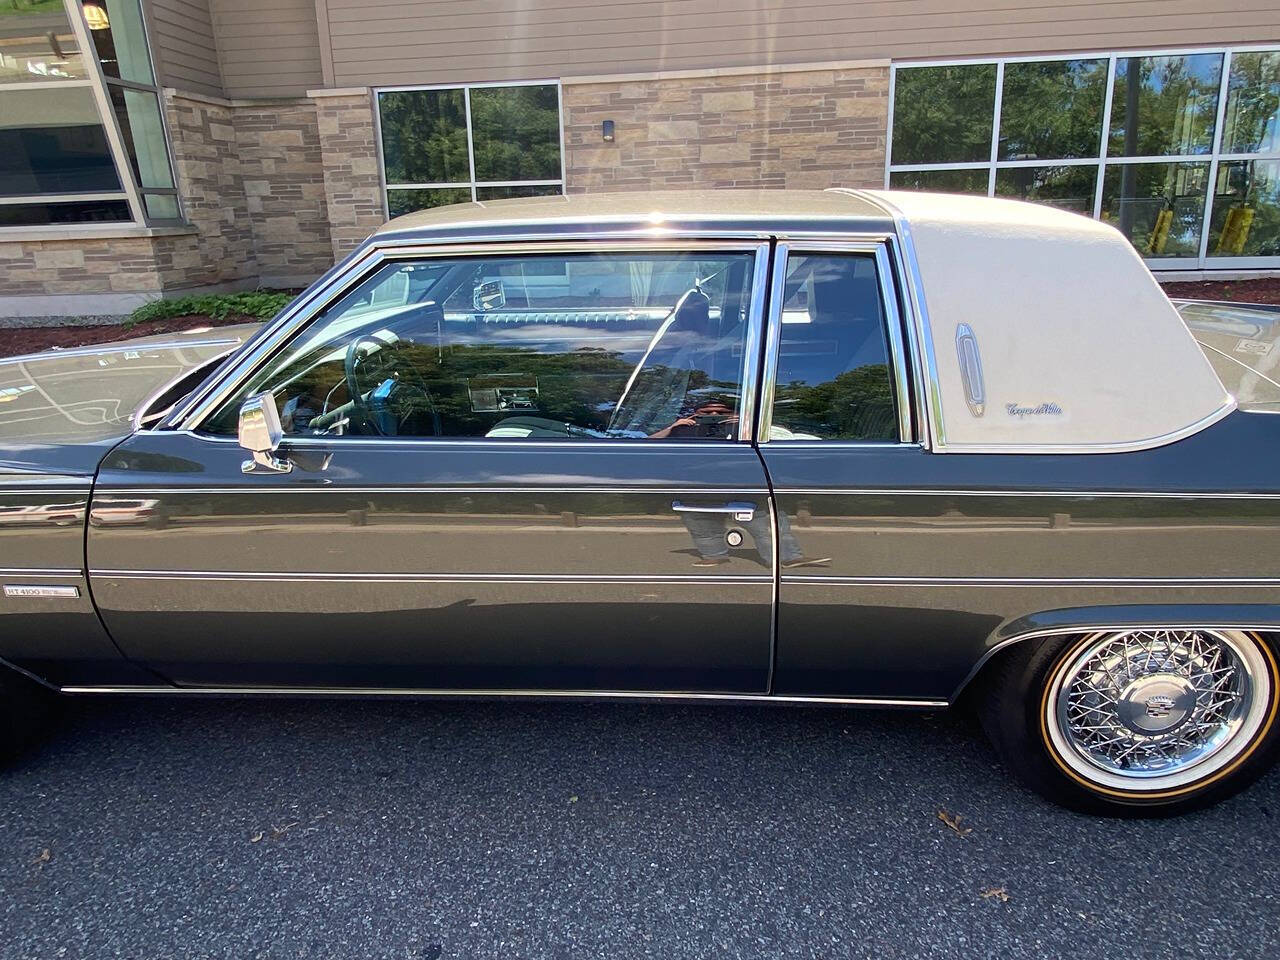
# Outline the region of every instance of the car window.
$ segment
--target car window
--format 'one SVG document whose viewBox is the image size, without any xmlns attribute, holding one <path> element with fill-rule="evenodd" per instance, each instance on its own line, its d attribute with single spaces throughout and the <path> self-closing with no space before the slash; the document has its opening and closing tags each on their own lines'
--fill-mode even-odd
<svg viewBox="0 0 1280 960">
<path fill-rule="evenodd" d="M 323 311 L 204 426 L 210 433 L 235 434 L 242 400 L 261 391 L 274 394 L 286 436 L 725 440 L 736 438 L 753 260 L 753 253 L 618 253 L 470 257 L 387 263 Z"/>
<path fill-rule="evenodd" d="M 864 255 L 792 255 L 787 260 L 777 368 L 769 439 L 774 441 L 831 439 L 870 441 L 899 440 L 885 321 L 874 258 Z"/>
</svg>

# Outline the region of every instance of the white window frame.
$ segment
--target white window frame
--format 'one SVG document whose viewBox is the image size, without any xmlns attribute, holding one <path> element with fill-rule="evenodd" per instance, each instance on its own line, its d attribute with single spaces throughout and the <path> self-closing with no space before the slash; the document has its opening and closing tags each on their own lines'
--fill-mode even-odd
<svg viewBox="0 0 1280 960">
<path fill-rule="evenodd" d="M 1238 161 L 1280 161 L 1280 150 L 1255 153 L 1221 153 L 1226 97 L 1234 53 L 1280 52 L 1280 44 L 1259 44 L 1105 51 L 1071 51 L 1045 55 L 957 58 L 895 62 L 891 64 L 884 177 L 885 188 L 890 187 L 891 173 L 952 170 L 988 170 L 987 196 L 994 196 L 997 170 L 1023 167 L 1096 166 L 1092 217 L 1100 219 L 1105 174 L 1109 165 L 1164 163 L 1208 163 L 1205 204 L 1199 246 L 1196 256 L 1143 258 L 1152 270 L 1191 270 L 1266 269 L 1280 267 L 1280 256 L 1236 257 L 1208 256 L 1208 248 L 1219 163 Z M 1203 154 L 1180 154 L 1146 157 L 1107 157 L 1117 61 L 1133 57 L 1166 57 L 1218 53 L 1223 58 L 1217 101 L 1213 138 L 1210 151 Z M 1067 159 L 998 160 L 1004 72 L 1006 63 L 1057 62 L 1069 60 L 1107 60 L 1107 72 L 1100 139 L 1097 155 Z M 892 164 L 896 75 L 899 68 L 974 65 L 993 64 L 996 68 L 996 90 L 993 107 L 991 148 L 988 160 L 960 163 Z"/>
<path fill-rule="evenodd" d="M 557 186 L 563 195 L 565 182 L 565 159 L 563 89 L 559 78 L 521 81 L 499 81 L 461 84 L 405 85 L 377 87 L 373 88 L 375 138 L 378 154 L 378 167 L 385 217 L 390 218 L 389 192 L 395 190 L 428 189 L 470 189 L 471 201 L 476 202 L 478 189 L 489 187 Z M 476 181 L 470 90 L 481 88 L 504 88 L 525 86 L 554 86 L 556 90 L 559 137 L 560 178 L 554 179 L 507 181 Z M 436 183 L 403 183 L 389 184 L 386 177 L 385 154 L 381 121 L 380 94 L 392 92 L 436 91 L 434 90 L 462 90 L 464 95 L 469 178 L 465 181 Z"/>
<path fill-rule="evenodd" d="M 126 200 L 132 217 L 128 220 L 76 222 L 11 226 L 0 225 L 0 238 L 30 234 L 47 234 L 50 230 L 71 231 L 89 236 L 98 233 L 113 233 L 121 229 L 149 225 L 142 196 L 144 192 L 174 196 L 178 206 L 178 218 L 156 221 L 161 226 L 185 224 L 185 213 L 174 167 L 170 133 L 163 98 L 160 92 L 145 0 L 137 0 L 153 81 L 151 85 L 105 77 L 79 0 L 61 0 L 81 55 L 87 76 L 81 79 L 43 80 L 0 85 L 0 100 L 6 91 L 88 88 L 91 92 L 122 189 L 115 191 L 31 194 L 0 197 L 0 205 L 39 204 L 56 204 L 61 202 Z M 136 180 L 107 86 L 108 82 L 118 86 L 151 93 L 157 97 L 166 152 L 174 187 L 141 189 Z"/>
</svg>

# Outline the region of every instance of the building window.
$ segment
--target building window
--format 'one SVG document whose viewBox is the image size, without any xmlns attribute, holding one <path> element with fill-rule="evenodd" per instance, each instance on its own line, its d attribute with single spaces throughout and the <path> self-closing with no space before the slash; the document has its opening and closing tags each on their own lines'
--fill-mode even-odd
<svg viewBox="0 0 1280 960">
<path fill-rule="evenodd" d="M 894 188 L 982 194 L 1051 204 L 1115 224 L 1154 267 L 1280 266 L 1280 50 L 1214 49 L 1141 54 L 1113 54 L 894 65 L 888 184 Z"/>
<path fill-rule="evenodd" d="M 13 0 L 0 6 L 0 227 L 40 227 L 103 223 L 172 223 L 181 219 L 164 126 L 139 0 Z"/>
<path fill-rule="evenodd" d="M 379 130 L 388 216 L 393 217 L 423 208 L 470 201 L 561 194 L 563 190 L 560 89 L 557 83 L 524 83 L 516 84 L 381 90 L 377 92 Z"/>
</svg>

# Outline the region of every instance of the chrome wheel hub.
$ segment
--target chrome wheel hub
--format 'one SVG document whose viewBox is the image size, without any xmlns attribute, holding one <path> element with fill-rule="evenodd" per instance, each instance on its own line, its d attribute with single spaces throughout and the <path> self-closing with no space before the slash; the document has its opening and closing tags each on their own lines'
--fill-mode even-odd
<svg viewBox="0 0 1280 960">
<path fill-rule="evenodd" d="M 1046 730 L 1055 749 L 1072 770 L 1098 785 L 1135 790 L 1155 790 L 1192 783 L 1223 767 L 1247 747 L 1263 721 L 1270 696 L 1270 674 L 1255 641 L 1233 631 L 1185 630 L 1144 630 L 1097 634 L 1081 645 L 1055 673 L 1045 705 Z"/>
<path fill-rule="evenodd" d="M 1135 679 L 1122 690 L 1116 703 L 1116 713 L 1119 720 L 1136 735 L 1155 735 L 1167 733 L 1179 726 L 1194 713 L 1198 704 L 1197 689 L 1187 678 L 1175 673 L 1155 673 Z"/>
</svg>

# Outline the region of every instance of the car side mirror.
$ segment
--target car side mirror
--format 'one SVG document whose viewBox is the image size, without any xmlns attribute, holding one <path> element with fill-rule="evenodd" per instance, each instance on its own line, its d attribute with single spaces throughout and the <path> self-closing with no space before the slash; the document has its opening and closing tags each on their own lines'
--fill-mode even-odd
<svg viewBox="0 0 1280 960">
<path fill-rule="evenodd" d="M 291 461 L 274 456 L 283 441 L 283 431 L 274 395 L 268 392 L 246 398 L 240 409 L 238 425 L 238 444 L 252 453 L 252 459 L 242 462 L 242 471 L 246 473 L 289 473 L 293 467 Z"/>
</svg>

